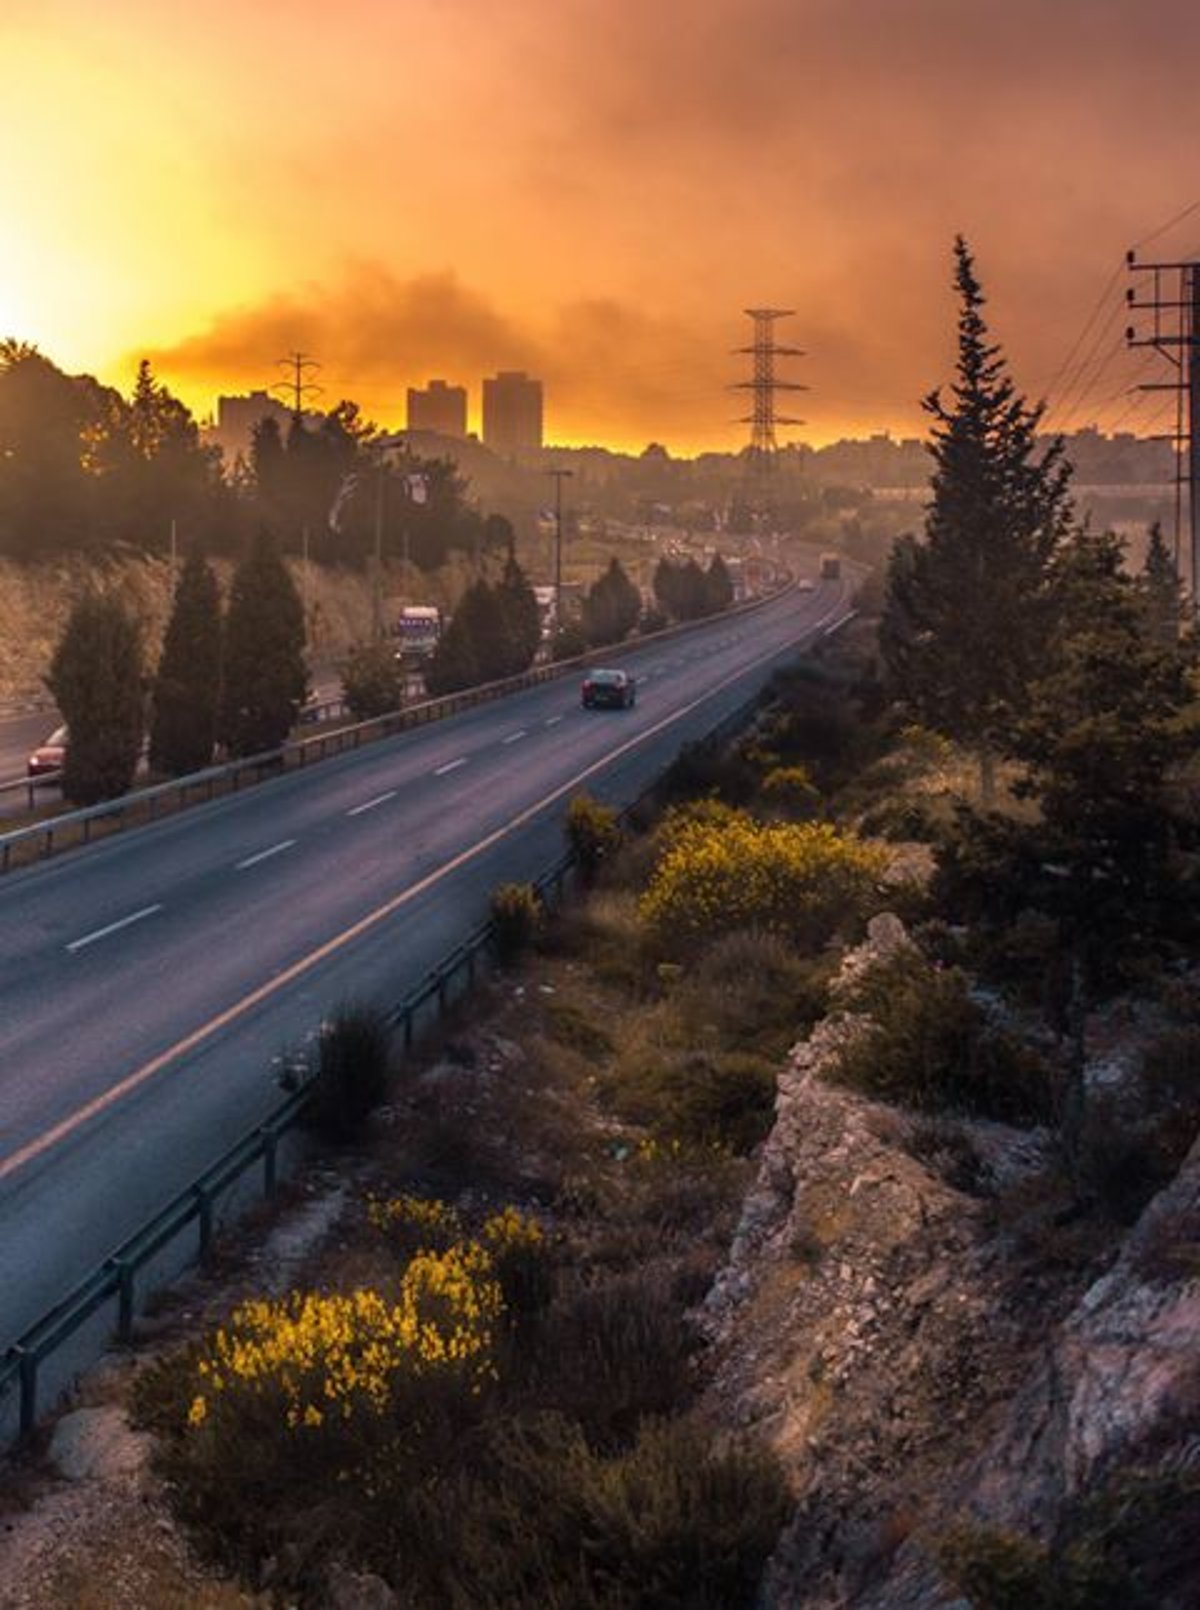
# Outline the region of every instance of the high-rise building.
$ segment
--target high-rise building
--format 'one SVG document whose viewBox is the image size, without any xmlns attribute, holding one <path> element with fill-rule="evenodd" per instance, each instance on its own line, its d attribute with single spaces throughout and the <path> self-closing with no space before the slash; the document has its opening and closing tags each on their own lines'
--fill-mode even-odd
<svg viewBox="0 0 1200 1610">
<path fill-rule="evenodd" d="M 501 371 L 494 377 L 483 380 L 482 399 L 482 427 L 484 444 L 497 453 L 506 454 L 541 448 L 543 427 L 543 394 L 541 382 L 520 371 Z"/>
<path fill-rule="evenodd" d="M 263 389 L 244 395 L 218 396 L 216 423 L 205 432 L 205 440 L 220 447 L 227 461 L 232 462 L 239 454 L 248 458 L 255 427 L 264 420 L 273 418 L 285 438 L 292 420 L 292 411 Z"/>
<path fill-rule="evenodd" d="M 467 419 L 467 395 L 465 387 L 450 385 L 442 379 L 432 379 L 425 388 L 409 388 L 407 395 L 407 428 L 411 431 L 427 431 L 462 439 L 466 437 Z"/>
</svg>

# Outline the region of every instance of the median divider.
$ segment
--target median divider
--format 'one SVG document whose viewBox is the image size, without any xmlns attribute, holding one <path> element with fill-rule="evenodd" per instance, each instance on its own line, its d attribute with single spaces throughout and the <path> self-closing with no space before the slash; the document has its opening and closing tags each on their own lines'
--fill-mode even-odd
<svg viewBox="0 0 1200 1610">
<path fill-rule="evenodd" d="M 36 1425 L 44 1387 L 42 1370 L 88 1323 L 107 1308 L 113 1310 L 107 1334 L 123 1345 L 133 1341 L 139 1292 L 139 1277 L 157 1257 L 194 1224 L 197 1238 L 190 1261 L 208 1255 L 215 1237 L 221 1202 L 250 1171 L 261 1166 L 261 1195 L 266 1200 L 275 1193 L 281 1174 L 280 1142 L 304 1123 L 311 1097 L 307 1081 L 218 1159 L 11 1345 L 0 1360 L 0 1443 L 8 1430 L 7 1400 L 15 1388 L 18 1394 L 15 1432 L 25 1437 Z M 407 995 L 384 1015 L 406 1051 L 412 1050 L 424 1031 L 441 1021 L 468 992 L 493 953 L 494 927 L 490 920 L 477 927 L 439 961 Z M 548 910 L 561 907 L 579 870 L 574 852 L 566 850 L 532 885 Z M 704 741 L 721 743 L 743 728 L 762 701 L 758 692 L 711 728 Z M 657 781 L 618 814 L 623 827 L 634 820 L 661 788 Z M 70 1371 L 54 1382 L 54 1398 L 60 1398 L 72 1384 Z M 853 616 L 848 616 L 821 635 L 826 638 Z"/>
</svg>

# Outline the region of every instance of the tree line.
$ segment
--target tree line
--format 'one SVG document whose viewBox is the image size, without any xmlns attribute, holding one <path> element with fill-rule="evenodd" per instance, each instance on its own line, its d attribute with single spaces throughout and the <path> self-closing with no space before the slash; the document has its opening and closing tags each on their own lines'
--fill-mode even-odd
<svg viewBox="0 0 1200 1610">
<path fill-rule="evenodd" d="M 363 565 L 378 552 L 384 559 L 405 556 L 425 571 L 439 568 L 452 550 L 477 556 L 504 550 L 510 532 L 501 516 L 484 516 L 466 501 L 466 484 L 451 463 L 377 446 L 378 432 L 351 401 L 343 401 L 317 421 L 296 415 L 285 430 L 271 417 L 256 426 L 248 455 L 225 472 L 219 448 L 205 445 L 194 417 L 142 361 L 129 398 L 87 375 L 69 376 L 30 344 L 4 339 L 0 344 L 0 556 L 36 561 L 67 552 L 125 545 L 151 553 L 197 545 L 207 553 L 238 556 L 247 551 L 259 526 L 266 525 L 288 552 L 306 548 L 319 561 Z"/>
<path fill-rule="evenodd" d="M 126 793 L 135 779 L 144 746 L 151 771 L 168 776 L 186 775 L 210 764 L 218 747 L 231 758 L 269 751 L 287 739 L 306 697 L 305 635 L 302 600 L 270 536 L 264 530 L 234 573 L 225 603 L 211 564 L 195 549 L 184 562 L 155 675 L 148 675 L 142 622 L 117 595 L 88 591 L 73 608 L 45 679 L 68 728 L 62 782 L 64 797 L 81 806 Z"/>
</svg>

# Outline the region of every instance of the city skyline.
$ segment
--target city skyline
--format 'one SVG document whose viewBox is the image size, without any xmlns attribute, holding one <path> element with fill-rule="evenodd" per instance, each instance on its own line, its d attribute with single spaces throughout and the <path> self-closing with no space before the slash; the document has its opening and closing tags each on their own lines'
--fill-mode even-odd
<svg viewBox="0 0 1200 1610">
<path fill-rule="evenodd" d="M 9 71 L 5 104 L 7 244 L 0 270 L 0 334 L 34 342 L 58 364 L 126 387 L 141 356 L 201 416 L 221 391 L 270 387 L 277 357 L 301 349 L 320 359 L 324 407 L 350 395 L 385 426 L 402 422 L 406 389 L 436 375 L 524 370 L 545 380 L 547 439 L 636 450 L 657 439 L 678 454 L 737 449 L 748 434 L 737 421 L 746 305 L 795 307 L 787 335 L 803 349 L 804 424 L 784 436 L 818 444 L 849 435 L 923 433 L 920 397 L 949 377 L 953 353 L 952 238 L 961 229 L 976 252 L 991 324 L 1023 392 L 1051 399 L 1050 425 L 1161 430 L 1162 400 L 1127 390 L 1153 374 L 1121 350 L 1122 252 L 1141 241 L 1162 254 L 1194 253 L 1200 230 L 1187 154 L 1190 47 L 1200 44 L 1200 15 L 1168 0 L 1154 29 L 1131 0 L 1015 0 L 1002 10 L 976 1 L 713 0 L 701 10 L 677 0 L 650 13 L 628 0 L 514 0 L 503 9 L 475 0 L 353 0 L 335 12 L 305 0 L 246 9 L 221 0 L 194 14 L 128 0 L 100 9 L 78 0 L 8 0 L 0 32 Z M 1070 354 L 1094 307 L 1100 311 L 1080 350 L 1091 369 L 1073 377 Z"/>
</svg>

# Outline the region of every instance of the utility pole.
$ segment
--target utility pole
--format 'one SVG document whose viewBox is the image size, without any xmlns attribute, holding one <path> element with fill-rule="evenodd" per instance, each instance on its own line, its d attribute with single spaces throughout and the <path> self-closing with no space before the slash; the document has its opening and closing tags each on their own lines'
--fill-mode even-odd
<svg viewBox="0 0 1200 1610">
<path fill-rule="evenodd" d="M 308 373 L 318 371 L 321 365 L 299 350 L 278 360 L 276 365 L 290 371 L 290 379 L 278 382 L 270 388 L 274 391 L 282 391 L 290 397 L 294 424 L 299 424 L 302 418 L 306 398 L 314 398 L 320 394 L 323 388 L 307 380 Z"/>
<path fill-rule="evenodd" d="M 1188 486 L 1188 568 L 1193 616 L 1200 612 L 1200 263 L 1195 260 L 1142 264 L 1131 250 L 1125 259 L 1131 273 L 1152 277 L 1142 281 L 1143 293 L 1140 297 L 1135 286 L 1128 289 L 1125 297 L 1130 310 L 1151 316 L 1148 332 L 1142 335 L 1134 325 L 1125 330 L 1128 347 L 1151 347 L 1157 350 L 1175 370 L 1174 377 L 1164 382 L 1143 383 L 1138 389 L 1174 392 L 1176 400 L 1175 431 L 1153 439 L 1171 440 L 1175 449 L 1176 481 L 1174 552 L 1176 567 L 1180 571 L 1181 527 L 1181 491 L 1185 478 Z M 1188 467 L 1184 476 L 1184 446 Z"/>
<path fill-rule="evenodd" d="M 381 452 L 377 457 L 377 475 L 374 524 L 373 582 L 372 596 L 373 640 L 378 645 L 383 639 L 382 559 L 384 514 L 384 499 L 386 464 Z"/>
<path fill-rule="evenodd" d="M 775 325 L 778 320 L 793 316 L 793 310 L 770 308 L 748 308 L 743 310 L 753 322 L 753 343 L 734 350 L 735 355 L 749 355 L 753 361 L 752 379 L 732 384 L 729 389 L 751 392 L 751 412 L 737 422 L 751 424 L 751 437 L 746 458 L 746 487 L 748 499 L 764 510 L 773 502 L 772 485 L 777 464 L 778 445 L 775 430 L 778 425 L 800 425 L 805 421 L 777 413 L 776 396 L 777 392 L 808 390 L 803 384 L 779 378 L 775 366 L 777 358 L 806 356 L 802 349 L 776 344 Z"/>
<path fill-rule="evenodd" d="M 555 521 L 556 536 L 555 549 L 555 574 L 554 589 L 555 631 L 560 631 L 562 624 L 561 595 L 562 589 L 562 481 L 573 477 L 573 470 L 562 468 L 554 468 L 545 472 L 556 480 Z"/>
</svg>

